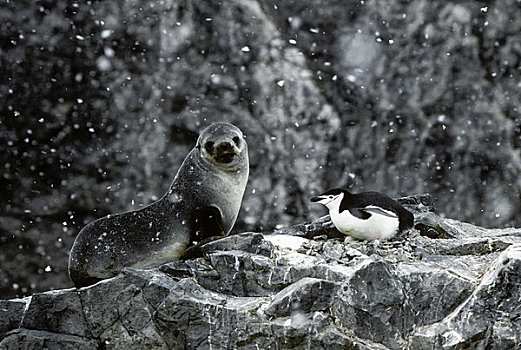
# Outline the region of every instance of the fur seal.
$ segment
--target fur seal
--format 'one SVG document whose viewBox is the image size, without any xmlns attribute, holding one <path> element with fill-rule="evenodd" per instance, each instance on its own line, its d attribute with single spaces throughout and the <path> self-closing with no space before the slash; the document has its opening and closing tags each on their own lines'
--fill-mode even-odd
<svg viewBox="0 0 521 350">
<path fill-rule="evenodd" d="M 197 143 L 184 160 L 167 193 L 158 201 L 138 210 L 103 217 L 88 224 L 80 231 L 73 244 L 69 259 L 69 275 L 76 287 L 86 286 L 117 275 L 123 267 L 150 268 L 179 259 L 188 247 L 212 236 L 229 234 L 234 224 L 239 211 L 249 174 L 249 162 L 247 144 L 240 129 L 231 124 L 223 123 L 216 123 L 207 127 L 198 138 Z"/>
</svg>

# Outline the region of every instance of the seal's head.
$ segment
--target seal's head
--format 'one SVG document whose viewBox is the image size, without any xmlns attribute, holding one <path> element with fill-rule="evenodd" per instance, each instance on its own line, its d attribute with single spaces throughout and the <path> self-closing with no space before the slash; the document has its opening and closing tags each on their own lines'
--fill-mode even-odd
<svg viewBox="0 0 521 350">
<path fill-rule="evenodd" d="M 242 159 L 247 159 L 247 145 L 241 130 L 232 124 L 224 123 L 215 123 L 206 128 L 199 137 L 197 143 L 197 148 L 201 153 L 202 157 L 209 160 L 213 163 L 220 167 L 227 168 L 235 168 L 241 163 Z"/>
</svg>

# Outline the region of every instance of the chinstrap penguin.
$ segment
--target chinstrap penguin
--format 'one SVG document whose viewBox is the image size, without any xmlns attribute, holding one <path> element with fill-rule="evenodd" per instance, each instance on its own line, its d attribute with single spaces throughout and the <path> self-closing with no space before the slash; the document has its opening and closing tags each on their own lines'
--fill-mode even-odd
<svg viewBox="0 0 521 350">
<path fill-rule="evenodd" d="M 321 203 L 328 208 L 331 219 L 335 227 L 342 233 L 358 239 L 367 240 L 386 240 L 393 237 L 399 232 L 405 231 L 413 226 L 414 218 L 413 214 L 396 201 L 384 194 L 377 192 L 363 192 L 358 194 L 354 194 L 344 189 L 331 189 L 318 196 L 311 198 L 311 202 Z"/>
</svg>

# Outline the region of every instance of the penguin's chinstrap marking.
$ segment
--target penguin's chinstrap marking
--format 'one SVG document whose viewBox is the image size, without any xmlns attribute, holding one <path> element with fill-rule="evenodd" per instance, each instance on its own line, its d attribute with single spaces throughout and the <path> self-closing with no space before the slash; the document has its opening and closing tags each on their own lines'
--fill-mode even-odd
<svg viewBox="0 0 521 350">
<path fill-rule="evenodd" d="M 142 209 L 108 216 L 91 222 L 82 229 L 76 238 L 69 257 L 69 274 L 75 286 L 80 287 L 92 284 L 100 280 L 117 275 L 123 267 L 150 268 L 179 259 L 188 247 L 210 237 L 228 234 L 236 221 L 249 175 L 248 148 L 241 130 L 232 124 L 224 123 L 216 123 L 207 127 L 200 135 L 195 146 L 185 158 L 167 193 L 159 200 Z"/>
<path fill-rule="evenodd" d="M 335 227 L 342 233 L 358 239 L 367 240 L 386 240 L 393 237 L 398 233 L 413 227 L 414 218 L 413 214 L 396 201 L 384 194 L 377 192 L 365 192 L 354 194 L 344 189 L 331 189 L 318 196 L 312 198 L 311 201 L 322 204 L 328 208 L 331 219 Z"/>
</svg>

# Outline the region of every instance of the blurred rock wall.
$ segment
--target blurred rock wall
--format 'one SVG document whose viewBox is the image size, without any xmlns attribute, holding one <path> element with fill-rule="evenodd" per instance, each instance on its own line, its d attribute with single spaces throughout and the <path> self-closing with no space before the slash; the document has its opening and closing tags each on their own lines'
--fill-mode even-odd
<svg viewBox="0 0 521 350">
<path fill-rule="evenodd" d="M 0 178 L 0 298 L 70 286 L 66 272 L 67 253 L 77 232 L 88 221 L 110 213 L 138 208 L 162 196 L 201 130 L 214 121 L 233 122 L 245 132 L 250 149 L 251 175 L 236 230 L 264 230 L 313 218 L 324 213 L 323 208 L 311 205 L 307 198 L 330 187 L 348 187 L 354 191 L 377 190 L 396 196 L 425 192 L 435 195 L 438 211 L 448 216 L 490 227 L 520 225 L 521 145 L 521 4 L 514 0 L 497 2 L 473 1 L 226 1 L 220 4 L 210 1 L 12 1 L 0 3 L 0 155 L 3 165 Z"/>
</svg>

